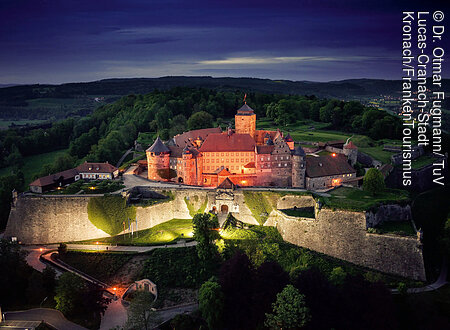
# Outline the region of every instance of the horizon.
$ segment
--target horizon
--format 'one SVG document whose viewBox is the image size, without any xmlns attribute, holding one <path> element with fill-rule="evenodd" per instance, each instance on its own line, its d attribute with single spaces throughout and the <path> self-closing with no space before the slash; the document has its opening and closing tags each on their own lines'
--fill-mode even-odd
<svg viewBox="0 0 450 330">
<path fill-rule="evenodd" d="M 249 0 L 238 3 L 214 2 L 202 0 L 187 3 L 181 0 L 161 1 L 95 1 L 66 1 L 62 3 L 51 0 L 35 1 L 25 0 L 20 2 L 7 0 L 0 3 L 0 43 L 3 50 L 0 56 L 0 84 L 55 84 L 141 77 L 188 76 L 230 77 L 234 78 L 249 77 L 263 79 L 320 82 L 340 81 L 351 79 L 374 79 L 401 80 L 401 11 L 421 8 L 420 1 L 400 1 L 393 4 L 386 0 L 365 2 L 363 7 L 358 0 L 352 0 L 342 3 L 336 0 L 298 1 L 285 0 L 281 3 Z M 449 77 L 449 67 L 443 64 L 443 77 Z M 427 4 L 427 9 L 446 7 Z M 447 37 L 444 49 L 449 49 Z"/>
</svg>

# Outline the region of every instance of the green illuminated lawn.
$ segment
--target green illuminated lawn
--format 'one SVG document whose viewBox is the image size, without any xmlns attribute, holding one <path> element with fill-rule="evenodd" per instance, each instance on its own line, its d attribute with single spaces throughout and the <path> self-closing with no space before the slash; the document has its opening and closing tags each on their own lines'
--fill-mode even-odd
<svg viewBox="0 0 450 330">
<path fill-rule="evenodd" d="M 192 239 L 193 234 L 192 219 L 173 219 L 148 229 L 142 230 L 134 233 L 133 237 L 129 234 L 120 235 L 104 238 L 86 241 L 81 243 L 91 244 L 95 242 L 124 245 L 155 245 L 175 243 L 178 240 L 183 238 Z"/>
<path fill-rule="evenodd" d="M 330 192 L 331 197 L 321 197 L 321 198 L 329 208 L 344 209 L 358 211 L 364 211 L 379 203 L 387 203 L 389 202 L 394 203 L 409 200 L 409 194 L 407 191 L 395 189 L 388 189 L 374 196 L 367 192 L 356 188 L 340 187 Z"/>
</svg>

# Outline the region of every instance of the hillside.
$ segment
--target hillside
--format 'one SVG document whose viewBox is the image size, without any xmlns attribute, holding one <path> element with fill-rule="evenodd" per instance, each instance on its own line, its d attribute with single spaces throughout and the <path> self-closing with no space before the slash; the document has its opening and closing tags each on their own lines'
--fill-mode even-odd
<svg viewBox="0 0 450 330">
<path fill-rule="evenodd" d="M 302 95 L 315 95 L 320 98 L 336 98 L 346 100 L 363 100 L 381 95 L 398 96 L 401 87 L 400 81 L 372 79 L 357 79 L 327 82 L 316 82 L 262 79 L 252 78 L 222 78 L 171 76 L 173 77 L 149 78 L 111 79 L 89 82 L 60 84 L 62 85 L 24 85 L 0 88 L 0 119 L 6 120 L 31 119 L 60 119 L 75 115 L 84 116 L 92 111 L 100 105 L 113 102 L 122 96 L 130 94 L 146 94 L 155 89 L 165 90 L 175 87 L 209 88 L 224 91 L 234 91 Z M 444 80 L 445 89 L 449 88 L 448 80 Z"/>
</svg>

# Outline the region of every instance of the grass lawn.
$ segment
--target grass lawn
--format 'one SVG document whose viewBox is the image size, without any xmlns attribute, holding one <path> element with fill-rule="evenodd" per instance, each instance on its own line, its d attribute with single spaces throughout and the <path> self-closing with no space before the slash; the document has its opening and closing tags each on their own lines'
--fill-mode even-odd
<svg viewBox="0 0 450 330">
<path fill-rule="evenodd" d="M 356 188 L 340 187 L 330 192 L 331 197 L 320 197 L 329 208 L 354 210 L 355 211 L 364 211 L 379 203 L 406 201 L 409 200 L 409 194 L 407 191 L 396 189 L 387 189 L 383 192 L 374 196 L 367 192 Z"/>
<path fill-rule="evenodd" d="M 297 217 L 312 218 L 314 219 L 315 217 L 314 211 L 314 207 L 303 207 L 305 208 L 289 209 L 279 210 L 281 211 L 289 216 Z"/>
<path fill-rule="evenodd" d="M 381 225 L 376 227 L 382 233 L 390 233 L 403 236 L 416 236 L 416 233 L 412 225 L 409 221 L 403 221 L 401 222 L 386 222 Z"/>
<path fill-rule="evenodd" d="M 25 181 L 25 185 L 27 185 L 33 181 L 33 177 L 41 171 L 43 165 L 52 163 L 60 156 L 66 153 L 68 149 L 64 149 L 46 153 L 25 157 L 24 158 L 24 165 L 22 169 L 24 175 Z M 5 168 L 0 168 L 0 176 L 8 175 L 12 172 L 12 167 Z"/>
<path fill-rule="evenodd" d="M 424 155 L 420 157 L 414 160 L 413 160 L 411 165 L 413 169 L 419 169 L 425 166 L 433 163 L 436 159 L 433 157 L 429 155 Z"/>
<path fill-rule="evenodd" d="M 327 123 L 323 123 L 311 121 L 302 121 L 296 123 L 285 126 L 280 128 L 285 133 L 289 132 L 293 139 L 297 141 L 302 141 L 323 142 L 335 140 L 345 140 L 353 134 L 323 129 L 330 125 Z M 270 120 L 265 119 L 261 120 L 257 120 L 257 129 L 276 130 L 278 126 Z M 310 128 L 314 126 L 314 129 Z"/>
<path fill-rule="evenodd" d="M 371 147 L 359 147 L 359 150 L 364 153 L 365 153 L 375 159 L 380 161 L 385 164 L 387 163 L 391 163 L 391 156 L 395 154 L 395 153 L 383 150 L 383 145 L 379 145 L 381 146 Z"/>
<path fill-rule="evenodd" d="M 148 229 L 138 231 L 134 233 L 134 237 L 130 237 L 130 234 L 119 235 L 111 237 L 85 241 L 81 243 L 91 244 L 95 242 L 124 245 L 157 245 L 170 243 L 174 243 L 179 239 L 184 238 L 191 239 L 193 235 L 193 230 L 192 219 L 173 219 Z"/>
</svg>

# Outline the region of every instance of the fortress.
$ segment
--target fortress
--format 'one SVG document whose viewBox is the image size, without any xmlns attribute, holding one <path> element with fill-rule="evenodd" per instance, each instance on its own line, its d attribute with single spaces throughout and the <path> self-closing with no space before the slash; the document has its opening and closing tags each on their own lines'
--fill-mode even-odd
<svg viewBox="0 0 450 330">
<path fill-rule="evenodd" d="M 158 136 L 153 144 L 146 150 L 148 171 L 148 180 L 171 181 L 191 185 L 215 187 L 232 184 L 240 186 L 272 186 L 305 188 L 309 190 L 322 190 L 351 181 L 356 178 L 356 172 L 352 165 L 356 164 L 357 154 L 357 148 L 352 142 L 348 142 L 337 152 L 325 156 L 307 157 L 301 146 L 295 147 L 293 138 L 289 134 L 285 135 L 280 131 L 256 130 L 256 113 L 245 103 L 237 112 L 235 116 L 235 129 L 229 128 L 224 132 L 219 128 L 200 129 L 177 135 L 165 145 Z"/>
<path fill-rule="evenodd" d="M 264 225 L 276 227 L 285 241 L 365 267 L 388 273 L 425 281 L 425 271 L 422 252 L 422 245 L 418 237 L 407 237 L 388 234 L 373 234 L 367 232 L 367 228 L 378 218 L 401 221 L 410 220 L 411 215 L 409 206 L 389 205 L 380 206 L 376 212 L 356 212 L 344 210 L 333 210 L 322 207 L 312 196 L 295 194 L 287 192 L 261 191 L 250 189 L 203 189 L 173 188 L 171 191 L 172 199 L 166 199 L 148 207 L 136 206 L 136 220 L 140 230 L 147 229 L 175 218 L 182 219 L 191 219 L 191 210 L 199 210 L 206 204 L 205 210 L 218 210 L 222 217 L 231 212 L 236 219 L 248 224 L 258 225 L 260 220 L 249 207 L 246 201 L 246 194 L 256 194 L 271 206 L 272 210 L 268 212 Z M 43 244 L 78 241 L 111 236 L 94 225 L 89 218 L 88 205 L 91 198 L 103 198 L 94 196 L 78 195 L 67 196 L 30 194 L 20 196 L 14 201 L 4 237 L 15 237 L 24 244 Z M 305 208 L 314 208 L 314 218 L 307 218 L 288 216 L 282 209 Z M 135 187 L 139 194 L 163 194 L 168 192 L 162 189 L 150 189 L 146 187 Z M 126 193 L 124 198 L 130 198 L 130 193 Z"/>
</svg>

